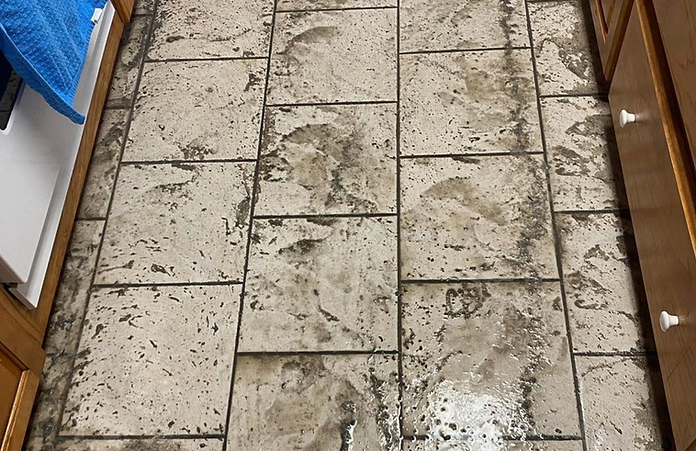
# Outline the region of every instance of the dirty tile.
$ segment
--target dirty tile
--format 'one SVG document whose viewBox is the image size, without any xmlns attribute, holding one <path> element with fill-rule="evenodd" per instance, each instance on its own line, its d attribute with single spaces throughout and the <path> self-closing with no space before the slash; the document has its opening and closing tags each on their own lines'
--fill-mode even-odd
<svg viewBox="0 0 696 451">
<path fill-rule="evenodd" d="M 583 451 L 582 441 L 506 441 L 498 445 L 494 445 L 490 448 L 478 447 L 478 444 L 451 440 L 444 441 L 427 440 L 404 441 L 404 451 L 509 451 Z"/>
<path fill-rule="evenodd" d="M 44 348 L 48 353 L 63 352 L 73 353 L 77 350 L 80 330 L 89 294 L 90 286 L 97 262 L 97 256 L 104 225 L 104 221 L 76 221 L 68 250 L 64 263 L 57 294 L 55 298 L 44 344 Z"/>
<path fill-rule="evenodd" d="M 435 2 L 427 0 L 401 0 L 401 51 L 447 50 L 529 46 L 529 39 L 526 24 L 525 0 L 475 0 L 463 2 L 458 0 L 440 0 Z"/>
<path fill-rule="evenodd" d="M 106 105 L 108 108 L 121 107 L 130 107 L 132 103 L 140 70 L 141 65 L 145 52 L 147 36 L 149 32 L 151 17 L 147 16 L 134 16 L 129 24 L 127 24 L 121 39 L 121 47 L 114 71 L 107 99 Z"/>
<path fill-rule="evenodd" d="M 372 9 L 323 12 L 287 13 L 277 14 L 276 19 L 268 92 L 268 103 L 273 104 L 308 102 L 361 101 L 396 101 L 396 9 Z"/>
<path fill-rule="evenodd" d="M 133 11 L 133 15 L 142 15 L 153 14 L 154 10 L 155 0 L 135 0 L 135 3 Z"/>
<path fill-rule="evenodd" d="M 404 279 L 558 277 L 543 159 L 540 155 L 528 156 L 506 156 L 408 159 L 401 161 L 401 253 Z"/>
<path fill-rule="evenodd" d="M 261 215 L 367 213 L 394 213 L 396 209 L 396 106 L 379 104 L 281 108 L 269 108 L 267 112 L 260 166 L 258 199 L 255 212 Z"/>
<path fill-rule="evenodd" d="M 156 13 L 155 26 L 148 57 L 154 59 L 206 58 L 216 57 L 262 57 L 268 55 L 274 0 L 230 0 L 222 2 L 217 0 L 168 0 L 159 2 Z"/>
<path fill-rule="evenodd" d="M 588 451 L 610 450 L 615 451 L 638 451 L 669 450 L 669 430 L 659 418 L 667 419 L 657 362 L 640 357 L 577 357 L 577 369 L 584 414 Z"/>
<path fill-rule="evenodd" d="M 121 152 L 124 140 L 124 135 L 129 112 L 125 110 L 104 110 L 98 132 L 78 211 L 78 219 L 106 218 L 109 204 L 114 186 L 117 168 L 121 157 Z"/>
<path fill-rule="evenodd" d="M 466 439 L 477 449 L 502 445 L 503 436 L 522 437 L 529 435 L 573 435 L 579 433 L 578 415 L 559 283 L 517 283 L 406 284 L 403 297 L 404 395 L 404 428 L 406 434 L 426 434 L 432 437 Z"/>
<path fill-rule="evenodd" d="M 589 2 L 573 0 L 571 1 L 536 2 L 528 3 L 540 93 L 544 95 L 553 94 L 587 94 L 607 91 L 601 71 L 601 66 L 597 48 L 593 38 L 594 34 L 591 29 Z"/>
<path fill-rule="evenodd" d="M 514 50 L 510 51 L 498 51 L 405 55 L 401 57 L 402 94 L 401 115 L 402 155 L 425 154 L 435 154 L 542 151 L 539 120 L 530 51 Z"/>
<path fill-rule="evenodd" d="M 70 354 L 48 354 L 44 366 L 37 397 L 25 440 L 24 451 L 53 451 L 53 443 L 59 432 L 60 426 L 59 421 L 66 399 L 71 372 L 73 367 L 74 355 Z"/>
<path fill-rule="evenodd" d="M 397 6 L 397 0 L 279 0 L 277 7 L 279 12 L 285 11 L 300 10 L 333 9 L 332 8 L 340 9 L 343 8 L 361 8 L 384 7 L 393 7 Z"/>
<path fill-rule="evenodd" d="M 243 272 L 254 167 L 254 163 L 207 163 L 197 164 L 126 165 L 121 169 L 103 244 L 95 282 L 99 284 L 242 281 Z"/>
<path fill-rule="evenodd" d="M 223 440 L 219 439 L 172 439 L 156 438 L 154 439 L 121 439 L 107 440 L 75 439 L 63 440 L 56 444 L 55 451 L 222 451 Z"/>
<path fill-rule="evenodd" d="M 580 352 L 603 351 L 631 351 L 652 348 L 652 338 L 648 312 L 630 220 L 613 214 L 561 214 L 556 217 L 562 256 L 562 261 L 571 328 L 575 350 Z"/>
<path fill-rule="evenodd" d="M 572 210 L 591 210 L 617 208 L 627 206 L 625 198 L 610 110 L 607 101 L 591 97 L 542 98 L 542 111 L 550 170 L 550 175 L 555 211 Z"/>
<path fill-rule="evenodd" d="M 124 161 L 233 159 L 252 159 L 257 157 L 265 83 L 266 62 L 261 60 L 209 61 L 154 63 L 146 64 L 123 157 Z"/>
<path fill-rule="evenodd" d="M 114 289 L 102 288 L 93 292 L 63 418 L 61 435 L 105 435 L 218 434 L 224 432 L 233 360 L 240 291 L 240 286 L 147 287 Z"/>
<path fill-rule="evenodd" d="M 305 355 L 280 357 L 266 356 L 240 356 L 238 360 L 228 437 L 228 450 L 332 450 L 399 451 L 397 359 L 395 355 Z"/>
<path fill-rule="evenodd" d="M 326 218 L 322 219 L 286 219 L 254 222 L 245 297 L 245 308 L 239 347 L 240 351 L 300 351 L 396 349 L 397 341 L 396 315 L 397 311 L 396 218 Z"/>
</svg>

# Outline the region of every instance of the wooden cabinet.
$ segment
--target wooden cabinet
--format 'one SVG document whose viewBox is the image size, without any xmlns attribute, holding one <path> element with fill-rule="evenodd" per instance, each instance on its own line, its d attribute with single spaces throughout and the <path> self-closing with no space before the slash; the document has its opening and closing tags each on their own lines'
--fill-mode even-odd
<svg viewBox="0 0 696 451">
<path fill-rule="evenodd" d="M 696 450 L 696 392 L 693 381 L 696 376 L 696 184 L 693 141 L 687 138 L 689 128 L 696 127 L 696 116 L 687 109 L 694 106 L 689 100 L 696 87 L 692 69 L 690 78 L 685 70 L 696 57 L 696 29 L 686 11 L 694 8 L 689 0 L 642 0 L 634 0 L 611 82 L 609 97 L 621 162 L 660 364 L 677 450 Z M 660 316 L 663 311 L 679 317 L 679 325 L 663 331 L 660 325 Z M 675 14 L 655 14 L 662 8 L 683 12 Z M 594 23 L 606 20 L 605 16 L 594 15 Z M 678 45 L 676 50 L 668 47 Z"/>
<path fill-rule="evenodd" d="M 593 16 L 593 22 L 598 44 L 604 74 L 607 80 L 611 80 L 613 74 L 626 27 L 633 0 L 590 0 L 590 5 Z"/>
</svg>

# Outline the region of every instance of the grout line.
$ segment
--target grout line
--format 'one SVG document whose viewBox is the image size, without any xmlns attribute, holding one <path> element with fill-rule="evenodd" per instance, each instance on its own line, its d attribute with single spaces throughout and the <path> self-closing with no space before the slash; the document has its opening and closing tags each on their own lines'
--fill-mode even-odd
<svg viewBox="0 0 696 451">
<path fill-rule="evenodd" d="M 121 162 L 126 144 L 133 116 L 133 110 L 135 102 L 140 86 L 145 63 L 144 56 L 140 63 L 136 81 L 133 92 L 133 97 L 129 108 L 129 112 L 122 136 L 123 138 L 119 151 L 119 162 L 116 166 L 114 181 L 111 187 L 111 191 L 101 235 L 98 246 L 95 261 L 95 266 L 92 272 L 89 288 L 83 311 L 82 323 L 79 326 L 77 337 L 77 350 L 81 342 L 84 329 L 86 316 L 89 310 L 91 295 L 98 269 L 105 236 L 118 182 L 120 172 Z M 65 397 L 59 407 L 58 418 L 57 422 L 59 430 L 57 434 L 58 435 L 62 426 L 65 406 L 74 375 L 76 355 L 72 359 L 72 364 L 67 376 L 68 383 L 65 393 Z M 148 51 L 155 26 L 154 19 L 148 22 L 148 29 L 145 40 L 143 51 L 145 55 Z M 153 11 L 153 18 L 158 8 L 160 0 L 154 0 Z M 119 52 L 120 54 L 122 44 L 119 44 Z"/>
<path fill-rule="evenodd" d="M 578 423 L 583 450 L 588 451 L 582 401 L 579 384 L 576 361 L 572 351 L 574 349 L 568 305 L 564 281 L 562 259 L 562 251 L 558 234 L 554 209 L 553 192 L 551 184 L 550 169 L 548 160 L 547 147 L 541 102 L 539 80 L 536 56 L 534 50 L 534 42 L 530 12 L 529 3 L 524 1 L 527 28 L 530 45 L 530 51 L 536 96 L 537 110 L 544 158 L 549 210 L 551 218 L 551 223 L 556 261 L 559 278 L 559 285 L 564 312 L 564 318 L 569 348 L 569 354 L 576 401 L 576 406 L 578 417 Z"/>
<path fill-rule="evenodd" d="M 339 8 L 341 7 L 331 8 L 301 9 L 293 9 L 281 10 L 277 11 L 278 14 L 295 13 L 304 13 L 327 12 L 356 11 L 371 10 L 383 10 L 396 9 L 398 6 L 366 6 L 362 7 L 347 7 Z"/>
<path fill-rule="evenodd" d="M 334 355 L 394 355 L 398 354 L 398 350 L 325 350 L 317 351 L 305 350 L 303 351 L 241 351 L 237 352 L 237 356 L 255 357 L 268 356 L 289 356 Z"/>
<path fill-rule="evenodd" d="M 254 216 L 259 184 L 260 162 L 266 118 L 266 111 L 269 89 L 269 82 L 271 70 L 271 58 L 275 33 L 278 0 L 273 0 L 273 5 L 268 51 L 263 99 L 260 122 L 259 136 L 252 184 L 250 196 L 249 219 L 245 258 L 244 263 L 243 278 L 239 300 L 239 310 L 237 322 L 232 369 L 229 384 L 229 395 L 224 427 L 224 440 L 222 446 L 222 451 L 227 451 L 229 439 L 229 427 L 233 406 L 233 399 L 238 356 L 245 299 L 253 232 Z"/>
<path fill-rule="evenodd" d="M 422 154 L 404 155 L 400 157 L 401 159 L 438 158 L 468 158 L 491 157 L 500 156 L 523 157 L 534 155 L 543 155 L 543 152 L 539 151 L 530 151 L 528 152 L 482 152 L 460 153 L 434 154 Z"/>
<path fill-rule="evenodd" d="M 161 165 L 166 164 L 170 165 L 201 164 L 224 163 L 255 163 L 256 159 L 239 158 L 241 159 L 218 159 L 196 160 L 133 160 L 123 161 L 119 164 L 123 166 L 130 165 Z"/>
<path fill-rule="evenodd" d="M 367 101 L 347 101 L 325 102 L 309 102 L 287 103 L 270 104 L 264 105 L 268 108 L 299 107 L 308 106 L 338 106 L 361 105 L 397 104 L 396 100 L 369 100 Z"/>
<path fill-rule="evenodd" d="M 448 279 L 403 279 L 401 284 L 440 284 L 463 283 L 546 283 L 551 282 L 555 283 L 561 280 L 558 278 L 483 278 L 461 279 L 456 279 L 450 278 Z"/>
<path fill-rule="evenodd" d="M 222 286 L 241 285 L 242 281 L 209 281 L 205 282 L 173 282 L 151 283 L 124 283 L 102 284 L 92 283 L 92 289 L 105 289 L 130 288 L 153 287 L 167 287 L 210 286 Z"/>
<path fill-rule="evenodd" d="M 80 440 L 92 440 L 99 441 L 122 440 L 146 440 L 151 439 L 174 440 L 195 440 L 208 439 L 219 440 L 224 439 L 224 435 L 220 434 L 194 434 L 188 435 L 167 434 L 163 435 L 101 435 L 97 436 L 83 435 L 61 435 L 56 437 L 57 441 Z"/>
<path fill-rule="evenodd" d="M 593 351 L 573 352 L 573 355 L 577 357 L 587 357 L 591 358 L 596 357 L 638 357 L 657 356 L 657 351 L 644 350 L 640 351 L 636 350 L 637 351 L 610 351 L 606 352 L 598 351 Z"/>
<path fill-rule="evenodd" d="M 548 94 L 540 95 L 540 99 L 575 98 L 580 98 L 587 97 L 605 100 L 609 99 L 608 98 L 608 93 L 567 93 L 565 94 Z M 547 0 L 550 1 L 564 1 L 562 0 Z"/>
<path fill-rule="evenodd" d="M 106 102 L 105 100 L 105 104 L 103 110 L 106 111 L 131 110 L 131 106 L 126 104 L 122 104 L 110 105 L 107 104 L 108 100 L 108 98 Z"/>
<path fill-rule="evenodd" d="M 398 390 L 398 427 L 399 439 L 398 444 L 399 450 L 403 450 L 404 424 L 404 410 L 403 401 L 405 388 L 403 366 L 403 339 L 402 334 L 403 326 L 402 322 L 403 314 L 403 291 L 401 267 L 401 217 L 401 103 L 401 42 L 401 0 L 397 0 L 396 25 L 396 101 L 396 209 L 397 213 L 396 224 L 397 304 L 397 347 L 398 351 L 397 358 Z"/>
<path fill-rule="evenodd" d="M 485 47 L 465 49 L 447 49 L 425 50 L 415 50 L 409 51 L 399 52 L 399 55 L 414 55 L 427 54 L 450 53 L 466 53 L 475 52 L 498 51 L 523 50 L 528 50 L 531 48 L 528 46 L 510 46 L 504 47 Z"/>
<path fill-rule="evenodd" d="M 340 214 L 309 214 L 287 215 L 255 215 L 253 219 L 255 220 L 296 219 L 312 219 L 335 218 L 370 218 L 393 217 L 398 215 L 395 213 L 347 213 L 343 214 L 339 213 Z"/>
<path fill-rule="evenodd" d="M 265 60 L 269 58 L 268 56 L 250 56 L 246 57 L 216 57 L 194 58 L 167 58 L 159 59 L 145 58 L 145 63 L 168 63 L 191 62 L 199 62 L 222 61 L 234 61 L 261 60 Z"/>
<path fill-rule="evenodd" d="M 556 215 L 560 214 L 565 215 L 581 215 L 604 214 L 617 214 L 617 215 L 630 213 L 629 208 L 614 208 L 612 209 L 584 210 L 569 210 L 553 211 Z"/>
</svg>

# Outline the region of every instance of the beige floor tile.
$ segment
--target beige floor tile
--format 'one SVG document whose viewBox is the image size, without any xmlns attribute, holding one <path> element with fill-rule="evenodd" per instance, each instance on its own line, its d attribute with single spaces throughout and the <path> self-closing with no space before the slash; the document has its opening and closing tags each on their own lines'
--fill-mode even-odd
<svg viewBox="0 0 696 451">
<path fill-rule="evenodd" d="M 109 204 L 114 186 L 117 169 L 121 156 L 127 119 L 129 114 L 128 110 L 104 110 L 98 132 L 80 204 L 77 215 L 81 219 L 106 218 Z"/>
<path fill-rule="evenodd" d="M 495 51 L 408 55 L 401 56 L 401 117 L 402 155 L 425 154 L 453 154 L 462 153 L 542 151 L 540 129 L 531 59 L 528 49 L 511 51 Z"/>
<path fill-rule="evenodd" d="M 261 215 L 365 213 L 394 213 L 396 209 L 396 105 L 357 105 L 283 108 L 268 108 L 260 166 L 258 201 L 255 212 Z"/>
<path fill-rule="evenodd" d="M 97 261 L 97 255 L 104 226 L 104 221 L 77 221 L 74 225 L 72 237 L 63 266 L 59 288 L 53 304 L 52 311 L 44 344 L 44 349 L 49 353 L 66 352 L 73 353 L 77 350 L 80 330 L 83 320 L 91 284 Z"/>
<path fill-rule="evenodd" d="M 324 12 L 292 13 L 277 14 L 272 54 L 268 93 L 268 103 L 273 104 L 348 101 L 396 101 L 396 9 L 373 9 Z"/>
<path fill-rule="evenodd" d="M 556 218 L 562 252 L 562 261 L 571 328 L 575 350 L 580 352 L 633 351 L 653 348 L 649 317 L 630 220 L 613 214 L 562 214 Z"/>
<path fill-rule="evenodd" d="M 133 15 L 145 15 L 154 13 L 154 8 L 155 0 L 135 0 L 135 3 L 133 11 Z"/>
<path fill-rule="evenodd" d="M 228 449 L 251 451 L 282 450 L 330 450 L 399 451 L 397 359 L 395 355 L 342 355 L 338 356 L 306 355 L 302 356 L 243 356 L 238 359 L 229 431 Z"/>
<path fill-rule="evenodd" d="M 149 283 L 242 281 L 248 235 L 250 200 L 254 168 L 254 163 L 205 163 L 199 164 L 126 165 L 121 168 L 110 216 L 107 225 L 95 282 L 99 284 L 128 283 Z"/>
<path fill-rule="evenodd" d="M 43 372 L 31 420 L 27 430 L 23 451 L 54 451 L 54 443 L 60 429 L 60 419 L 66 399 L 74 358 L 73 354 L 48 354 L 43 368 Z"/>
<path fill-rule="evenodd" d="M 152 43 L 147 56 L 152 59 L 165 59 L 268 56 L 274 0 L 167 0 L 159 2 L 156 15 Z"/>
<path fill-rule="evenodd" d="M 401 252 L 404 279 L 558 277 L 546 181 L 542 156 L 507 156 L 409 159 L 401 161 Z"/>
<path fill-rule="evenodd" d="M 255 221 L 250 255 L 245 298 L 245 308 L 240 335 L 240 351 L 301 351 L 397 349 L 397 319 L 396 218 L 328 218 L 324 219 L 292 219 Z"/>
<path fill-rule="evenodd" d="M 529 2 L 530 17 L 538 75 L 540 93 L 544 95 L 553 94 L 586 94 L 606 92 L 605 84 L 597 80 L 603 80 L 597 48 L 591 29 L 586 22 L 590 20 L 589 3 L 579 0 L 536 2 Z"/>
<path fill-rule="evenodd" d="M 406 434 L 423 434 L 443 438 L 466 438 L 478 449 L 500 444 L 504 435 L 523 437 L 527 435 L 574 435 L 579 433 L 578 416 L 571 364 L 559 283 L 552 282 L 528 283 L 406 284 L 403 297 L 404 397 L 404 429 Z"/>
<path fill-rule="evenodd" d="M 238 61 L 207 61 L 146 64 L 123 157 L 124 161 L 234 159 L 253 159 L 257 157 L 264 91 L 266 62 L 259 60 Z"/>
<path fill-rule="evenodd" d="M 542 109 L 555 211 L 608 209 L 626 206 L 623 184 L 609 106 L 606 101 L 590 97 L 542 98 Z"/>
<path fill-rule="evenodd" d="M 422 440 L 404 441 L 404 451 L 583 451 L 582 441 L 507 441 L 500 444 L 494 444 L 490 447 L 481 447 L 474 443 L 470 443 L 450 440 L 446 441 Z"/>
<path fill-rule="evenodd" d="M 77 439 L 61 440 L 56 445 L 55 451 L 222 451 L 223 441 L 219 439 L 125 439 L 103 440 Z"/>
<path fill-rule="evenodd" d="M 189 286 L 185 287 L 149 287 L 112 289 L 104 288 L 93 292 L 80 345 L 80 350 L 63 416 L 62 435 L 104 435 L 219 434 L 224 432 L 234 352 L 241 288 L 237 286 Z"/>
<path fill-rule="evenodd" d="M 278 0 L 278 11 L 309 10 L 339 8 L 361 8 L 384 7 L 393 7 L 397 6 L 397 0 Z"/>
<path fill-rule="evenodd" d="M 137 81 L 140 71 L 141 64 L 145 53 L 146 42 L 152 18 L 149 16 L 134 16 L 124 31 L 121 40 L 121 47 L 114 71 L 106 103 L 107 107 L 130 107 L 134 98 Z"/>
<path fill-rule="evenodd" d="M 519 46 L 529 46 L 529 41 L 524 0 L 472 0 L 464 2 L 456 0 L 441 0 L 437 1 L 421 0 L 401 0 L 401 51 L 410 51 L 489 48 Z"/>
<path fill-rule="evenodd" d="M 669 426 L 665 425 L 667 414 L 665 409 L 659 372 L 655 361 L 648 362 L 644 357 L 577 357 L 577 367 L 585 422 L 588 451 L 655 451 L 672 449 L 668 444 Z"/>
</svg>

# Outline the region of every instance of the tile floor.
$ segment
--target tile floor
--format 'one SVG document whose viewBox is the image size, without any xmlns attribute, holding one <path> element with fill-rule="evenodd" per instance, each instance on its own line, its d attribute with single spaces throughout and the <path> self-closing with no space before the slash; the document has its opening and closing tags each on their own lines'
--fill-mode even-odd
<svg viewBox="0 0 696 451">
<path fill-rule="evenodd" d="M 599 82 L 596 54 L 584 0 L 140 0 L 123 41 L 46 343 L 48 360 L 25 450 L 122 451 L 290 451 L 455 451 L 625 451 L 669 449 L 669 431 L 606 99 L 606 86 Z"/>
</svg>

